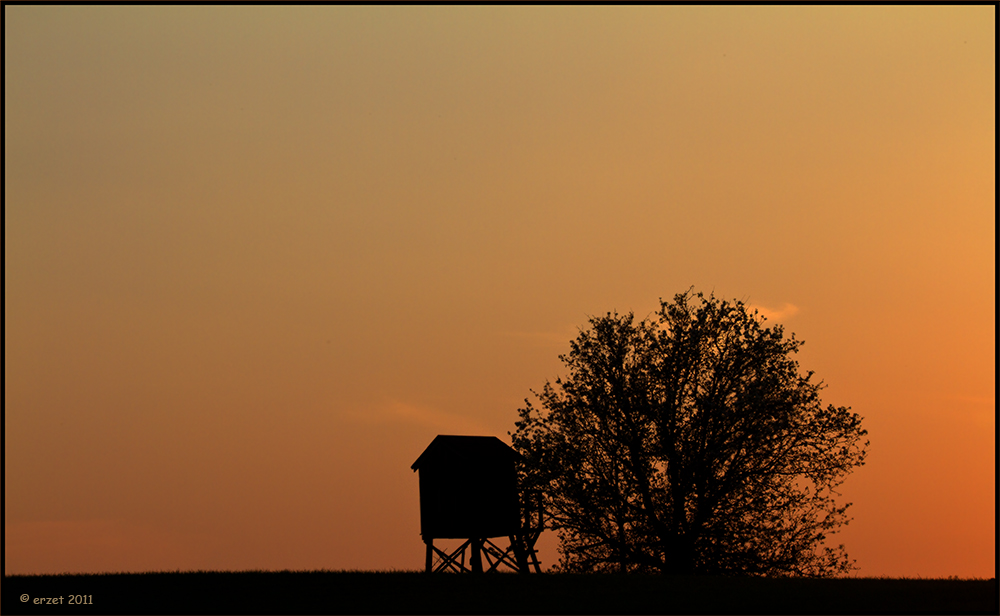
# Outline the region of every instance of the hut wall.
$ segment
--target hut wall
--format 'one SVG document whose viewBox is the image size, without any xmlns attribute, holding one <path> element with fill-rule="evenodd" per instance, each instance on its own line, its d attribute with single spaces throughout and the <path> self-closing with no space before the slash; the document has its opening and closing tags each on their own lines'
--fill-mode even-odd
<svg viewBox="0 0 1000 616">
<path fill-rule="evenodd" d="M 458 538 L 507 536 L 519 532 L 520 520 L 515 468 L 510 460 L 480 461 L 475 464 L 454 464 L 428 463 L 419 468 L 421 522 L 421 533 L 424 538 Z"/>
</svg>

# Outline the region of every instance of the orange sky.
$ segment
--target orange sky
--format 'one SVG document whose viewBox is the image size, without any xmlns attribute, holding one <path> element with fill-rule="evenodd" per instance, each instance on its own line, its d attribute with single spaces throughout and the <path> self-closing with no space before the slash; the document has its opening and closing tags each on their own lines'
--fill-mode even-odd
<svg viewBox="0 0 1000 616">
<path fill-rule="evenodd" d="M 993 576 L 995 565 L 995 7 L 673 7 L 5 6 L 5 573 L 173 569 L 417 569 L 423 565 L 415 474 L 408 467 L 438 433 L 508 435 L 522 399 L 561 373 L 558 358 L 589 314 L 633 310 L 641 316 L 687 287 L 753 303 L 807 342 L 799 361 L 829 384 L 824 402 L 854 407 L 871 433 L 870 461 L 843 485 L 855 519 L 839 536 L 866 576 Z M 543 565 L 554 562 L 553 537 L 544 538 Z"/>
</svg>

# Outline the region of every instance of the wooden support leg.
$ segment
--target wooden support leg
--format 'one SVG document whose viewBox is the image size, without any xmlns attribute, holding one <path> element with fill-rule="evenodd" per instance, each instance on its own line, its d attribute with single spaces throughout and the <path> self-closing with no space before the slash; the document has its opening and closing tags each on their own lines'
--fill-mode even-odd
<svg viewBox="0 0 1000 616">
<path fill-rule="evenodd" d="M 471 569 L 473 573 L 483 573 L 482 560 L 482 553 L 483 539 L 474 538 L 472 542 L 470 560 Z"/>
<path fill-rule="evenodd" d="M 534 546 L 542 531 L 538 531 L 531 534 L 527 541 L 527 553 L 534 568 L 536 573 L 541 573 L 540 564 L 537 557 L 537 551 Z"/>
<path fill-rule="evenodd" d="M 434 552 L 433 539 L 434 538 L 424 539 L 426 546 L 425 569 L 426 573 L 433 573 L 433 556 Z"/>
<path fill-rule="evenodd" d="M 528 573 L 528 563 L 524 543 L 520 535 L 510 535 L 509 540 L 514 552 L 515 558 L 517 565 L 517 571 L 521 573 Z"/>
</svg>

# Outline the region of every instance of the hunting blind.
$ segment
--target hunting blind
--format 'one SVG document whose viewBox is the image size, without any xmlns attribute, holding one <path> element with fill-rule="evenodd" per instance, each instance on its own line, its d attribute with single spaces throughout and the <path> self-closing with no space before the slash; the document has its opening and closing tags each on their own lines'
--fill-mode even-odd
<svg viewBox="0 0 1000 616">
<path fill-rule="evenodd" d="M 411 466 L 419 475 L 421 534 L 426 546 L 426 571 L 483 571 L 482 557 L 486 558 L 490 571 L 495 571 L 502 564 L 516 571 L 528 572 L 529 559 L 537 572 L 539 568 L 534 546 L 542 529 L 542 516 L 539 498 L 519 492 L 516 463 L 523 459 L 521 455 L 495 437 L 438 435 Z M 434 539 L 466 539 L 460 547 L 448 553 L 434 546 Z M 502 549 L 489 539 L 506 536 L 511 544 Z M 471 552 L 467 568 L 465 554 L 468 548 Z"/>
</svg>

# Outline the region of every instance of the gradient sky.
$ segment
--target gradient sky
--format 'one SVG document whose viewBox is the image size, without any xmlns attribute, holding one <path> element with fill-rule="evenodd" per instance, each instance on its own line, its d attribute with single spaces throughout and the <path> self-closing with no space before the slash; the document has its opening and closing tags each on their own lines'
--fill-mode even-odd
<svg viewBox="0 0 1000 616">
<path fill-rule="evenodd" d="M 4 6 L 5 573 L 189 569 L 416 569 L 422 567 L 417 476 L 408 468 L 436 434 L 491 434 L 507 440 L 523 398 L 563 372 L 558 357 L 590 315 L 631 310 L 645 317 L 664 299 L 690 288 L 745 300 L 806 341 L 798 361 L 828 383 L 823 402 L 853 407 L 871 434 L 870 460 L 842 486 L 855 520 L 838 536 L 866 576 L 993 576 L 995 568 L 995 7 L 682 7 Z M 552 536 L 543 539 L 543 566 L 555 561 Z"/>
</svg>

